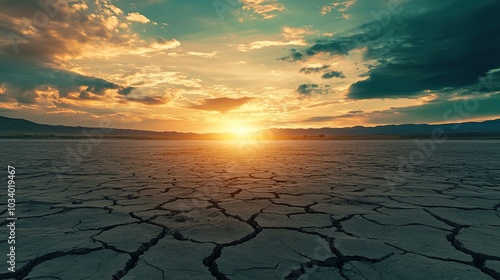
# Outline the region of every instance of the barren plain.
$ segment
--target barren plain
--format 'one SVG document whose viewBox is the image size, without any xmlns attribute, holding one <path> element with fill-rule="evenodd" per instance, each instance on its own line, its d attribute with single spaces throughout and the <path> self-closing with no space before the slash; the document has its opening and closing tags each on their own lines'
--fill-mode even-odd
<svg viewBox="0 0 500 280">
<path fill-rule="evenodd" d="M 93 143 L 74 140 L 35 141 L 3 140 L 0 147 L 3 166 L 15 166 L 16 172 L 16 273 L 9 273 L 5 262 L 8 251 L 6 221 L 2 219 L 2 238 L 0 248 L 3 258 L 0 279 L 159 279 L 172 280 L 201 279 L 352 279 L 500 279 L 500 141 L 449 141 L 431 146 L 417 162 L 413 157 L 423 149 L 411 141 L 128 141 L 109 140 Z M 3 194 L 1 214 L 7 216 L 6 198 Z"/>
</svg>

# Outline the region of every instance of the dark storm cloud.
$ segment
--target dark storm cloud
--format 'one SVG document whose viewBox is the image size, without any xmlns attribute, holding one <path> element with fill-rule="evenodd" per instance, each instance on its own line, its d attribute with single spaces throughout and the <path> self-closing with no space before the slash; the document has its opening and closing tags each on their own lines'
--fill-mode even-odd
<svg viewBox="0 0 500 280">
<path fill-rule="evenodd" d="M 446 88 L 459 88 L 475 84 L 480 76 L 492 69 L 500 67 L 500 35 L 500 22 L 497 18 L 500 7 L 500 1 L 481 1 L 474 4 L 462 5 L 451 5 L 443 9 L 409 20 L 407 32 L 408 36 L 402 43 L 396 44 L 388 43 L 380 47 L 370 47 L 365 55 L 367 59 L 387 58 L 389 62 L 381 63 L 369 72 L 369 79 L 353 84 L 350 88 L 349 97 L 356 98 L 398 97 L 420 94 L 425 90 L 440 90 Z"/>
<path fill-rule="evenodd" d="M 201 110 L 215 111 L 219 111 L 221 113 L 225 113 L 231 110 L 236 109 L 249 102 L 255 98 L 249 97 L 244 97 L 235 99 L 223 97 L 221 98 L 206 99 L 200 104 L 192 104 L 188 107 L 191 108 Z"/>
<path fill-rule="evenodd" d="M 368 46 L 368 45 L 377 44 L 377 41 L 392 34 L 401 28 L 402 15 L 398 14 L 391 16 L 392 25 L 386 26 L 386 23 L 382 24 L 376 21 L 360 25 L 357 29 L 352 31 L 352 35 L 341 36 L 334 39 L 319 39 L 309 48 L 301 51 L 294 49 L 290 50 L 290 55 L 277 59 L 279 60 L 292 62 L 305 60 L 309 57 L 319 54 L 328 54 L 332 56 L 344 56 L 348 55 L 350 51 Z"/>
<path fill-rule="evenodd" d="M 326 73 L 321 76 L 322 79 L 341 78 L 342 79 L 346 78 L 344 74 L 340 71 L 331 71 Z"/>
<path fill-rule="evenodd" d="M 459 89 L 477 83 L 478 79 L 490 70 L 500 68 L 500 23 L 498 16 L 500 1 L 489 0 L 481 1 L 446 1 L 425 1 L 411 4 L 414 11 L 413 15 L 398 18 L 393 17 L 392 22 L 378 32 L 364 32 L 368 39 L 360 40 L 359 34 L 320 41 L 300 53 L 306 57 L 322 53 L 332 55 L 346 55 L 353 49 L 366 48 L 365 61 L 377 61 L 367 74 L 369 78 L 351 85 L 348 96 L 353 99 L 394 98 L 423 95 L 428 90 Z M 293 60 L 290 56 L 287 60 Z"/>
<path fill-rule="evenodd" d="M 6 90 L 0 102 L 16 101 L 20 103 L 35 103 L 39 95 L 36 90 L 54 89 L 58 91 L 60 98 L 68 97 L 70 93 L 79 93 L 79 98 L 84 99 L 92 99 L 94 95 L 103 96 L 107 90 L 116 90 L 116 94 L 127 95 L 131 93 L 133 89 L 132 87 L 126 87 L 98 78 L 85 76 L 72 72 L 50 68 L 31 60 L 23 59 L 14 59 L 0 56 L 0 85 L 5 86 Z"/>
<path fill-rule="evenodd" d="M 318 73 L 329 68 L 331 66 L 329 65 L 324 65 L 320 67 L 307 67 L 301 68 L 299 72 L 302 73 L 309 74 L 314 73 Z"/>
<path fill-rule="evenodd" d="M 334 40 L 328 41 L 319 41 L 311 47 L 304 52 L 306 55 L 311 56 L 320 53 L 326 53 L 332 55 L 346 55 L 352 50 L 358 47 L 363 46 L 357 41 L 355 36 L 349 37 L 339 38 Z"/>
<path fill-rule="evenodd" d="M 300 94 L 304 95 L 319 94 L 327 94 L 329 91 L 329 86 L 322 86 L 315 84 L 300 84 L 296 89 L 296 91 Z"/>
</svg>

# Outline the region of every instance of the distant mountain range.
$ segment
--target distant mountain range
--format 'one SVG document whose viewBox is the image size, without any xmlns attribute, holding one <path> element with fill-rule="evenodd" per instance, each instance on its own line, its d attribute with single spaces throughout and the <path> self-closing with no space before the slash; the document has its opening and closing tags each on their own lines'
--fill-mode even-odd
<svg viewBox="0 0 500 280">
<path fill-rule="evenodd" d="M 261 139 L 397 139 L 429 137 L 435 129 L 442 129 L 448 137 L 461 138 L 493 138 L 500 139 L 500 119 L 481 122 L 468 122 L 456 124 L 440 124 L 436 125 L 418 124 L 387 125 L 372 127 L 359 126 L 343 128 L 295 129 L 287 129 L 273 128 L 259 131 L 252 136 Z M 104 131 L 94 127 L 68 126 L 40 124 L 22 119 L 17 119 L 0 116 L 0 138 L 80 138 L 89 137 L 88 133 L 101 132 L 104 137 L 109 138 L 142 139 L 209 139 L 214 140 L 235 137 L 230 133 L 212 133 L 208 134 L 186 133 L 171 131 L 158 132 L 154 131 L 123 129 L 109 129 Z"/>
<path fill-rule="evenodd" d="M 51 137 L 64 138 L 71 138 L 86 137 L 85 131 L 90 133 L 94 130 L 101 130 L 100 128 L 94 127 L 71 126 L 55 125 L 39 124 L 28 120 L 11 118 L 0 116 L 0 137 L 7 138 L 11 137 L 34 138 L 47 138 Z M 109 129 L 105 131 L 101 131 L 105 137 L 134 137 L 138 138 L 143 137 L 170 137 L 189 138 L 200 134 L 191 133 L 171 132 L 173 131 L 159 132 L 142 130 L 122 129 Z"/>
<path fill-rule="evenodd" d="M 432 125 L 426 124 L 413 124 L 387 125 L 371 127 L 358 126 L 342 128 L 330 128 L 308 129 L 271 129 L 278 135 L 296 136 L 307 135 L 341 136 L 382 136 L 404 136 L 408 138 L 424 136 L 428 136 L 436 129 L 442 129 L 449 137 L 500 137 L 500 119 L 492 120 L 480 122 L 470 122 Z"/>
</svg>

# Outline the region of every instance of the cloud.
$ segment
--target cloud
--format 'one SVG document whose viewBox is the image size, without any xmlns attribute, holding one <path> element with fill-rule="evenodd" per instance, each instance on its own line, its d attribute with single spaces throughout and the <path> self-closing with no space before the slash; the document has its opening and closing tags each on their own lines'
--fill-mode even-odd
<svg viewBox="0 0 500 280">
<path fill-rule="evenodd" d="M 222 97 L 222 98 L 205 99 L 201 104 L 192 104 L 188 107 L 195 109 L 202 110 L 214 111 L 218 111 L 221 113 L 225 113 L 231 110 L 236 109 L 253 100 L 255 98 L 249 97 L 245 97 L 233 99 L 233 98 Z"/>
<path fill-rule="evenodd" d="M 311 108 L 326 107 L 330 105 L 337 104 L 339 104 L 343 102 L 340 100 L 335 100 L 333 101 L 329 101 L 317 103 L 311 104 L 306 106 L 306 108 Z"/>
<path fill-rule="evenodd" d="M 40 1 L 51 4 L 48 9 L 50 13 L 44 23 L 38 23 L 31 20 L 35 14 L 43 13 L 47 11 L 41 7 L 36 0 L 17 1 L 13 0 L 4 0 L 0 13 L 0 54 L 4 54 L 28 57 L 49 63 L 55 63 L 60 64 L 71 59 L 90 58 L 99 56 L 108 58 L 114 56 L 132 54 L 144 54 L 161 52 L 167 49 L 178 47 L 180 43 L 174 39 L 169 40 L 149 37 L 143 38 L 130 28 L 130 20 L 146 23 L 139 13 L 131 13 L 125 16 L 122 10 L 106 0 L 98 1 L 90 8 L 85 4 L 68 1 Z"/>
<path fill-rule="evenodd" d="M 0 56 L 0 84 L 4 89 L 1 102 L 15 102 L 29 104 L 36 103 L 37 99 L 41 96 L 42 92 L 53 91 L 57 92 L 59 98 L 68 98 L 93 99 L 101 97 L 108 93 L 124 96 L 131 94 L 134 88 L 113 83 L 100 78 L 85 76 L 65 70 L 58 70 L 47 67 L 29 60 L 22 61 Z"/>
<path fill-rule="evenodd" d="M 291 49 L 291 55 L 284 57 L 278 59 L 291 62 L 302 60 L 319 55 L 324 54 L 335 56 L 347 56 L 353 50 L 357 50 L 366 48 L 371 45 L 379 46 L 386 42 L 390 42 L 394 43 L 398 42 L 399 38 L 407 35 L 402 30 L 405 26 L 409 13 L 404 13 L 406 7 L 402 5 L 402 0 L 395 0 L 388 3 L 388 8 L 377 12 L 372 11 L 369 19 L 362 24 L 354 28 L 348 30 L 341 35 L 331 38 L 337 32 L 323 33 L 323 38 L 318 38 L 313 45 L 301 51 L 295 49 Z"/>
<path fill-rule="evenodd" d="M 329 93 L 329 86 L 322 86 L 315 84 L 300 84 L 296 89 L 296 91 L 300 94 L 304 95 L 319 94 L 325 94 Z"/>
<path fill-rule="evenodd" d="M 163 97 L 157 97 L 155 89 L 152 97 L 143 92 L 143 96 L 136 97 L 136 88 L 101 78 L 80 74 L 63 68 L 80 68 L 77 61 L 82 58 L 93 58 L 100 56 L 107 58 L 120 55 L 146 55 L 160 52 L 180 46 L 180 42 L 174 39 L 169 40 L 159 37 L 142 38 L 130 28 L 129 19 L 145 23 L 138 13 L 131 13 L 126 17 L 121 9 L 104 0 L 92 4 L 78 3 L 70 1 L 45 1 L 51 5 L 48 10 L 39 5 L 38 1 L 28 0 L 22 2 L 10 0 L 5 0 L 6 7 L 0 11 L 0 87 L 4 88 L 0 102 L 16 102 L 22 104 L 32 104 L 46 101 L 48 97 L 52 103 L 62 99 L 71 100 L 106 100 L 110 103 L 120 100 L 120 102 L 136 102 L 153 105 L 167 102 Z M 40 12 L 50 13 L 47 22 L 40 24 L 27 19 Z M 170 79 L 174 82 L 182 78 L 176 74 Z"/>
<path fill-rule="evenodd" d="M 134 50 L 130 50 L 128 54 L 146 54 L 152 52 L 156 52 L 163 51 L 179 47 L 181 44 L 178 40 L 174 39 L 167 40 L 161 37 L 156 37 L 154 41 L 145 45 L 146 46 L 138 47 Z"/>
<path fill-rule="evenodd" d="M 309 74 L 314 73 L 318 73 L 327 69 L 331 66 L 329 65 L 324 65 L 320 67 L 307 67 L 301 68 L 299 72 L 302 73 Z"/>
<path fill-rule="evenodd" d="M 346 12 L 348 8 L 356 3 L 356 0 L 346 0 L 348 1 L 334 2 L 330 4 L 326 5 L 324 5 L 321 9 L 320 13 L 323 17 L 324 16 L 330 13 L 335 10 L 339 12 L 340 13 L 342 18 L 348 19 L 350 18 L 350 14 L 346 14 L 345 12 Z"/>
<path fill-rule="evenodd" d="M 144 96 L 140 97 L 128 97 L 124 100 L 140 103 L 146 105 L 161 105 L 166 103 L 170 100 L 168 98 L 160 96 Z"/>
<path fill-rule="evenodd" d="M 263 19 L 270 19 L 275 17 L 277 12 L 281 12 L 281 11 L 285 10 L 285 6 L 280 2 L 276 0 L 240 0 L 243 4 L 242 11 L 250 11 L 254 14 L 258 15 Z"/>
<path fill-rule="evenodd" d="M 212 58 L 217 57 L 218 53 L 217 51 L 209 52 L 211 53 L 199 52 L 195 52 L 191 51 L 186 53 L 189 55 L 201 57 L 208 58 Z"/>
<path fill-rule="evenodd" d="M 107 80 L 95 77 L 81 75 L 73 72 L 60 69 L 54 69 L 35 62 L 31 60 L 17 60 L 0 55 L 0 63 L 3 67 L 0 70 L 0 104 L 17 103 L 21 105 L 35 105 L 49 102 L 53 105 L 46 110 L 53 110 L 53 106 L 63 110 L 70 110 L 74 112 L 81 111 L 91 111 L 92 109 L 76 102 L 67 102 L 72 100 L 77 101 L 91 100 L 104 102 L 109 104 L 115 102 L 124 103 L 133 102 L 151 106 L 164 104 L 170 101 L 170 95 L 157 96 L 144 95 L 136 96 L 137 89 L 130 86 L 126 86 L 111 82 Z"/>
<path fill-rule="evenodd" d="M 289 56 L 281 57 L 283 58 L 278 58 L 278 60 L 286 61 L 290 62 L 294 62 L 298 61 L 305 60 L 305 56 L 300 52 L 295 49 L 290 49 L 291 54 Z"/>
<path fill-rule="evenodd" d="M 150 22 L 150 19 L 149 19 L 143 15 L 137 12 L 132 12 L 127 15 L 126 19 L 132 22 L 136 22 L 140 23 L 145 24 Z"/>
<path fill-rule="evenodd" d="M 287 41 L 289 42 L 283 41 L 258 41 L 252 42 L 249 44 L 239 44 L 237 45 L 237 49 L 242 52 L 246 52 L 250 50 L 260 49 L 262 48 L 274 46 L 282 46 L 295 45 L 293 46 L 300 45 L 305 45 L 304 41 L 295 40 L 297 41 Z"/>
<path fill-rule="evenodd" d="M 348 114 L 359 114 L 365 112 L 362 110 L 351 110 L 353 111 L 348 111 Z"/>
<path fill-rule="evenodd" d="M 200 88 L 202 81 L 196 78 L 191 78 L 181 72 L 173 71 L 166 71 L 163 67 L 152 65 L 144 65 L 137 69 L 130 70 L 124 73 L 118 78 L 124 79 L 133 86 L 139 85 L 143 87 L 160 91 L 166 87 L 169 88 Z"/>
<path fill-rule="evenodd" d="M 314 34 L 315 32 L 310 30 L 309 27 L 301 27 L 297 28 L 286 26 L 282 28 L 282 34 L 285 39 L 290 41 L 297 40 L 303 40 L 304 36 Z"/>
<path fill-rule="evenodd" d="M 349 97 L 362 99 L 369 98 L 410 96 L 422 94 L 426 90 L 441 90 L 447 88 L 460 88 L 477 83 L 478 77 L 485 75 L 490 69 L 500 68 L 500 38 L 497 34 L 500 30 L 500 23 L 497 19 L 497 12 L 500 8 L 500 2 L 494 1 L 468 3 L 452 13 L 445 13 L 456 5 L 447 5 L 443 8 L 409 20 L 405 38 L 399 38 L 398 44 L 387 41 L 381 46 L 371 46 L 365 55 L 367 59 L 378 59 L 383 61 L 370 71 L 368 79 L 356 83 L 351 86 L 349 92 Z M 441 38 L 445 35 L 446 39 Z"/>
<path fill-rule="evenodd" d="M 343 79 L 346 78 L 344 74 L 340 71 L 332 71 L 330 72 L 325 73 L 320 77 L 323 79 L 339 78 Z"/>
<path fill-rule="evenodd" d="M 297 46 L 306 46 L 307 44 L 304 39 L 304 35 L 312 34 L 315 32 L 310 31 L 308 27 L 296 28 L 286 26 L 282 28 L 282 35 L 287 41 L 267 40 L 255 41 L 248 44 L 238 44 L 237 49 L 242 52 L 246 52 L 250 50 L 260 49 L 265 47 L 278 46 L 290 46 L 288 45 Z"/>
<path fill-rule="evenodd" d="M 313 56 L 320 54 L 326 54 L 332 56 L 347 56 L 350 51 L 357 49 L 365 48 L 370 42 L 374 41 L 382 36 L 379 33 L 374 36 L 369 38 L 365 34 L 361 33 L 357 33 L 357 34 L 350 36 L 339 37 L 332 39 L 328 37 L 322 40 L 319 40 L 314 44 L 310 47 L 302 51 L 299 51 L 295 49 L 290 49 L 291 55 L 280 58 L 278 59 L 281 60 L 288 61 L 292 62 L 304 60 Z"/>
<path fill-rule="evenodd" d="M 335 38 L 326 38 L 318 41 L 310 47 L 300 52 L 292 49 L 292 55 L 280 59 L 290 61 L 304 60 L 322 54 L 333 56 L 344 56 L 353 50 L 362 49 L 364 53 L 363 60 L 371 69 L 366 73 L 367 79 L 351 84 L 347 95 L 352 99 L 397 98 L 417 96 L 425 94 L 429 91 L 438 91 L 458 89 L 476 84 L 478 79 L 492 69 L 500 68 L 500 38 L 497 34 L 500 30 L 500 23 L 497 19 L 496 11 L 500 10 L 500 1 L 485 1 L 465 2 L 458 6 L 455 1 L 445 0 L 427 4 L 425 10 L 421 9 L 412 13 L 402 13 L 407 6 L 400 6 L 395 10 L 385 19 L 375 19 L 371 22 L 361 25 L 353 34 Z"/>
</svg>

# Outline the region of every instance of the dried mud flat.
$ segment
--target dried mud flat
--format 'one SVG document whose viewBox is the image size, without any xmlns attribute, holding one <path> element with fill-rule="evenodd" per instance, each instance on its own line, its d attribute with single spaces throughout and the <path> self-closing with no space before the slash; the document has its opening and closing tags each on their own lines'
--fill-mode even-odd
<svg viewBox="0 0 500 280">
<path fill-rule="evenodd" d="M 282 141 L 259 143 L 233 143 L 202 141 L 107 141 L 94 146 L 90 154 L 83 156 L 81 164 L 68 166 L 68 147 L 76 151 L 78 141 L 2 141 L 5 164 L 16 166 L 17 256 L 15 274 L 0 272 L 0 279 L 179 279 L 500 279 L 500 142 L 450 141 L 438 146 L 430 156 L 392 190 L 384 177 L 386 172 L 397 170 L 401 157 L 406 158 L 417 148 L 412 141 Z M 7 252 L 6 240 L 1 240 L 0 252 Z M 6 209 L 1 209 L 2 217 L 6 216 Z"/>
</svg>

